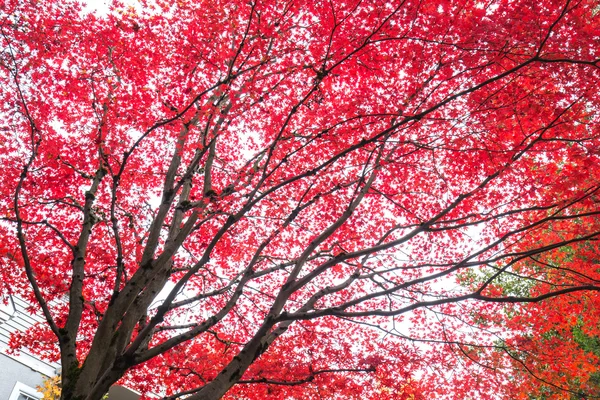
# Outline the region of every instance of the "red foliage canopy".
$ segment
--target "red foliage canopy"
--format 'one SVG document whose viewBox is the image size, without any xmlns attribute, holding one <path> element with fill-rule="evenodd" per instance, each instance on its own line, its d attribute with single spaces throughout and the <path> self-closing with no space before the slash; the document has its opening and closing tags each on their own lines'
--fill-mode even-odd
<svg viewBox="0 0 600 400">
<path fill-rule="evenodd" d="M 522 304 L 506 304 L 496 307 L 471 309 L 471 323 L 489 331 L 499 331 L 504 340 L 497 340 L 495 346 L 480 350 L 471 355 L 479 362 L 495 359 L 494 368 L 508 369 L 519 386 L 518 392 L 509 387 L 503 390 L 505 397 L 524 399 L 566 399 L 596 397 L 600 389 L 600 318 L 600 297 L 598 291 L 573 293 L 555 298 L 551 301 Z M 574 242 L 572 244 L 555 248 L 540 254 L 531 254 L 520 263 L 511 267 L 511 274 L 494 280 L 492 285 L 505 296 L 539 296 L 559 287 L 572 286 L 574 281 L 581 283 L 598 282 L 600 278 L 600 261 L 597 241 Z M 550 245 L 581 234 L 581 227 L 573 221 L 558 220 L 540 230 L 530 232 L 515 248 L 525 249 L 544 244 Z M 468 273 L 463 277 L 463 283 L 474 287 L 497 272 L 497 268 L 487 269 L 487 276 Z M 598 229 L 598 218 L 586 220 L 587 230 Z"/>
<path fill-rule="evenodd" d="M 556 275 L 553 264 L 521 267 L 531 257 L 598 238 L 599 188 L 600 15 L 596 0 L 504 1 L 265 1 L 214 0 L 141 3 L 137 9 L 115 1 L 107 15 L 84 14 L 74 2 L 8 0 L 0 10 L 1 147 L 0 218 L 3 292 L 23 296 L 39 306 L 48 324 L 14 341 L 62 361 L 63 399 L 99 400 L 111 385 L 120 380 L 144 392 L 195 399 L 254 398 L 492 398 L 500 385 L 518 390 L 518 381 L 505 374 L 508 361 L 481 357 L 507 337 L 504 324 L 494 332 L 472 321 L 505 303 L 552 301 L 565 294 L 599 291 L 598 276 L 567 269 Z M 547 271 L 539 290 L 517 296 L 503 293 L 500 283 L 507 274 L 526 281 L 538 278 L 539 270 Z M 543 241 L 530 240 L 558 224 L 569 228 Z"/>
</svg>

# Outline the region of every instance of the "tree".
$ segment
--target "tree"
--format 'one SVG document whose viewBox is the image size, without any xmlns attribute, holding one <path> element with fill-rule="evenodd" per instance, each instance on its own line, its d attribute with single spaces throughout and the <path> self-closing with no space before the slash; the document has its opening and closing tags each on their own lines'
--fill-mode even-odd
<svg viewBox="0 0 600 400">
<path fill-rule="evenodd" d="M 598 237 L 599 152 L 599 19 L 595 1 L 472 1 L 425 3 L 417 1 L 264 1 L 142 2 L 138 10 L 115 1 L 108 15 L 84 14 L 75 2 L 12 0 L 2 7 L 1 37 L 2 179 L 0 189 L 3 292 L 23 296 L 38 306 L 48 323 L 14 339 L 14 347 L 28 346 L 44 356 L 59 358 L 62 365 L 62 399 L 100 399 L 112 384 L 121 380 L 143 391 L 156 390 L 171 398 L 345 398 L 494 397 L 498 386 L 507 384 L 505 364 L 493 369 L 473 356 L 479 347 L 493 346 L 495 336 L 464 319 L 465 306 L 486 312 L 507 303 L 551 302 L 573 293 L 599 291 L 596 277 L 569 272 L 549 279 L 541 291 L 521 296 L 504 295 L 494 283 L 517 270 L 524 260 L 564 246 L 592 241 Z M 460 274 L 490 265 L 499 266 L 494 274 L 476 287 L 455 287 Z M 574 228 L 548 241 L 521 246 L 533 234 L 560 222 Z"/>
<path fill-rule="evenodd" d="M 553 399 L 575 399 L 596 398 L 600 392 L 600 360 L 599 333 L 600 324 L 596 311 L 600 299 L 597 292 L 576 292 L 550 301 L 520 304 L 512 303 L 489 309 L 475 308 L 471 310 L 471 323 L 484 329 L 501 329 L 505 332 L 496 339 L 496 345 L 482 350 L 476 359 L 498 359 L 503 353 L 509 356 L 506 360 L 513 370 L 511 377 L 521 389 L 519 395 L 512 393 L 513 397 L 542 400 Z M 578 241 L 537 254 L 531 254 L 510 268 L 510 274 L 497 275 L 507 267 L 506 263 L 491 264 L 479 271 L 467 270 L 462 273 L 458 281 L 474 289 L 487 281 L 494 286 L 493 290 L 506 296 L 535 297 L 554 289 L 569 285 L 573 280 L 594 282 L 599 280 L 598 240 Z M 520 252 L 572 238 L 582 231 L 581 221 L 565 220 L 553 221 L 541 229 L 532 230 L 513 247 L 513 251 Z M 576 158 L 562 161 L 560 167 L 584 172 L 576 178 L 582 182 L 593 182 L 596 178 L 593 174 L 585 174 L 585 159 Z M 599 201 L 595 195 L 590 203 L 580 205 L 576 211 L 581 214 L 591 211 Z M 598 217 L 584 221 L 586 230 L 597 229 L 599 222 Z M 560 193 L 541 189 L 539 196 L 557 197 Z"/>
<path fill-rule="evenodd" d="M 494 315 L 480 312 L 474 313 L 473 323 L 487 328 L 494 325 L 502 327 L 510 333 L 482 358 L 493 357 L 492 353 L 510 352 L 510 361 L 514 370 L 513 378 L 521 388 L 520 398 L 541 400 L 556 399 L 577 399 L 596 398 L 600 390 L 600 322 L 595 311 L 598 307 L 598 294 L 581 292 L 558 298 L 551 302 L 506 305 L 504 310 Z M 562 278 L 577 275 L 585 279 L 598 280 L 598 243 L 583 242 L 555 249 L 543 254 L 532 256 L 516 270 L 514 274 L 495 284 L 503 294 L 517 296 L 527 295 L 532 296 L 547 290 L 548 285 L 560 286 Z M 567 225 L 560 224 L 549 229 L 530 236 L 528 242 L 552 242 L 554 237 L 563 235 L 574 227 Z M 496 268 L 491 268 L 487 276 L 468 273 L 463 277 L 464 282 L 481 282 L 493 274 Z M 497 317 L 504 314 L 504 318 Z"/>
</svg>

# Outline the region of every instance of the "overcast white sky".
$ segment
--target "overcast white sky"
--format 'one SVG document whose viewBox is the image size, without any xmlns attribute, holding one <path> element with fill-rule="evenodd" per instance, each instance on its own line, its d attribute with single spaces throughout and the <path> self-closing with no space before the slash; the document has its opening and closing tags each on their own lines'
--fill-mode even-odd
<svg viewBox="0 0 600 400">
<path fill-rule="evenodd" d="M 107 3 L 111 0 L 82 0 L 83 4 L 85 4 L 84 12 L 91 12 L 106 13 L 108 10 L 108 5 Z"/>
</svg>

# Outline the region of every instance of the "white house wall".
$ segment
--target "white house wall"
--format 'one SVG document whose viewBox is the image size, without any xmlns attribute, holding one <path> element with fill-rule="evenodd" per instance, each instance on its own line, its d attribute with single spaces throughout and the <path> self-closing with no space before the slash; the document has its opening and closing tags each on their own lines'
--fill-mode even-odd
<svg viewBox="0 0 600 400">
<path fill-rule="evenodd" d="M 27 366 L 3 354 L 0 354 L 0 399 L 4 400 L 9 399 L 14 387 L 17 382 L 24 384 L 32 388 L 42 385 L 44 379 L 43 375 Z"/>
<path fill-rule="evenodd" d="M 25 365 L 35 371 L 47 376 L 54 376 L 60 367 L 60 364 L 41 360 L 25 349 L 20 350 L 17 355 L 8 354 L 10 335 L 16 331 L 24 332 L 35 324 L 44 321 L 40 315 L 34 314 L 30 314 L 27 310 L 28 304 L 24 301 L 12 295 L 8 300 L 8 304 L 0 303 L 0 353 L 8 357 Z M 3 368 L 3 364 L 0 364 L 0 372 Z"/>
</svg>

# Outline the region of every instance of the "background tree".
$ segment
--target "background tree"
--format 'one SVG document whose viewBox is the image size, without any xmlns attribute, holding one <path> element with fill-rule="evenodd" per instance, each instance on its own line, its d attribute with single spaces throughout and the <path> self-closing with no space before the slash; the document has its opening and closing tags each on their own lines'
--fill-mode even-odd
<svg viewBox="0 0 600 400">
<path fill-rule="evenodd" d="M 514 371 L 511 377 L 520 388 L 520 398 L 542 400 L 596 398 L 600 392 L 600 337 L 598 330 L 600 323 L 597 312 L 599 299 L 597 293 L 575 293 L 555 299 L 551 302 L 506 305 L 503 310 L 495 310 L 494 314 L 479 310 L 473 310 L 473 323 L 488 329 L 499 326 L 507 333 L 497 339 L 495 347 L 475 356 L 480 360 L 501 358 L 503 353 L 510 355 L 509 363 Z M 547 290 L 547 285 L 560 286 L 562 277 L 577 275 L 583 279 L 598 280 L 598 244 L 586 242 L 555 249 L 544 254 L 531 257 L 509 276 L 495 282 L 497 289 L 506 295 L 519 296 L 534 296 Z M 562 235 L 573 227 L 561 225 L 549 230 L 538 232 L 539 236 L 530 236 L 528 244 L 547 241 Z M 462 282 L 478 285 L 496 272 L 498 268 L 492 268 L 485 274 L 466 273 Z"/>
<path fill-rule="evenodd" d="M 48 322 L 14 341 L 62 362 L 62 399 L 98 399 L 120 379 L 143 391 L 158 390 L 169 398 L 370 398 L 494 397 L 506 382 L 511 352 L 493 368 L 475 357 L 499 336 L 471 322 L 464 311 L 477 307 L 483 315 L 505 303 L 551 301 L 578 292 L 596 292 L 600 287 L 594 275 L 552 268 L 522 269 L 524 261 L 561 247 L 598 238 L 598 167 L 599 19 L 595 1 L 497 2 L 342 1 L 264 1 L 142 2 L 138 10 L 114 1 L 107 16 L 84 15 L 75 3 L 14 0 L 1 8 L 2 150 L 3 179 L 0 183 L 3 289 L 36 303 Z M 534 292 L 515 297 L 503 294 L 494 282 L 516 273 L 534 280 L 544 273 L 544 283 Z M 466 269 L 475 271 L 496 265 L 496 272 L 478 286 L 457 286 L 456 280 Z M 540 243 L 527 239 L 559 223 L 570 228 Z"/>
</svg>

